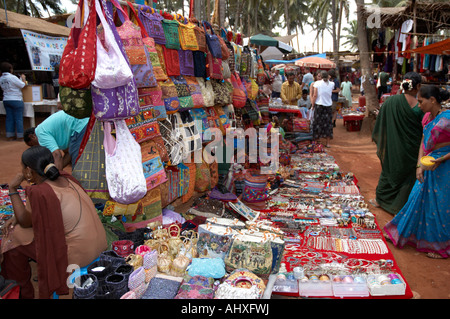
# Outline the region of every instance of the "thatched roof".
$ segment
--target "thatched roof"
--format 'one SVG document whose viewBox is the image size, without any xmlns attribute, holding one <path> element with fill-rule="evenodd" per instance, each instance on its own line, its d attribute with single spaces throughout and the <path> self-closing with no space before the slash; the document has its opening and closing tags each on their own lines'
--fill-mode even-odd
<svg viewBox="0 0 450 319">
<path fill-rule="evenodd" d="M 434 33 L 441 29 L 450 29 L 450 2 L 415 1 L 416 9 L 417 33 Z M 410 1 L 406 7 L 383 7 L 379 8 L 380 12 L 380 28 L 392 28 L 396 29 L 400 28 L 403 22 L 410 19 L 414 19 L 414 10 L 413 1 Z M 362 8 L 362 13 L 365 19 L 368 19 L 370 15 L 374 13 L 373 8 L 366 6 Z"/>
<path fill-rule="evenodd" d="M 9 11 L 7 11 L 7 21 L 6 19 L 5 10 L 0 9 L 0 28 L 23 29 L 51 36 L 69 36 L 70 28 L 56 24 L 48 22 L 42 19 L 28 16 Z"/>
</svg>

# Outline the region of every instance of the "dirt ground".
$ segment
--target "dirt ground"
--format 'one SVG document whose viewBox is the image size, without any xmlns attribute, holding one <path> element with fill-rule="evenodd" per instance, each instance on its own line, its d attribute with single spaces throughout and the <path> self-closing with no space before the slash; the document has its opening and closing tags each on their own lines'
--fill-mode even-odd
<svg viewBox="0 0 450 319">
<path fill-rule="evenodd" d="M 371 141 L 370 132 L 370 120 L 365 118 L 360 132 L 350 132 L 346 130 L 341 119 L 337 120 L 334 132 L 334 139 L 330 142 L 331 148 L 326 151 L 334 156 L 342 172 L 352 172 L 358 180 L 358 185 L 362 194 L 367 202 L 375 196 L 375 190 L 381 169 L 379 161 L 376 155 L 376 145 Z M 400 250 L 396 248 L 389 242 L 389 247 L 393 253 L 396 261 L 414 293 L 415 298 L 428 299 L 450 299 L 450 260 L 437 260 L 428 258 L 424 253 L 420 253 L 410 246 Z M 23 142 L 16 141 L 8 142 L 5 137 L 4 114 L 0 119 L 0 184 L 8 183 L 20 169 L 20 156 L 27 147 Z M 375 208 L 371 206 L 371 210 L 376 216 L 381 228 L 392 219 L 392 215 L 379 208 Z M 36 117 L 36 125 L 43 120 L 45 115 Z M 25 118 L 24 123 L 25 128 L 29 127 L 29 120 Z"/>
</svg>

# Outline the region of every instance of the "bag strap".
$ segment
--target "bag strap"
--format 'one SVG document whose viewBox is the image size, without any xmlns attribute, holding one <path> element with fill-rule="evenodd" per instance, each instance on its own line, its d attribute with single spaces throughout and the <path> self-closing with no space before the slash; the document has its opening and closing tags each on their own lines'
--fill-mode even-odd
<svg viewBox="0 0 450 319">
<path fill-rule="evenodd" d="M 116 11 L 122 23 L 126 22 L 126 21 L 130 20 L 128 14 L 121 6 L 116 0 L 112 0 L 108 1 L 110 2 L 116 7 L 117 11 Z"/>
<path fill-rule="evenodd" d="M 149 37 L 149 36 L 142 22 L 138 16 L 138 15 L 133 5 L 128 1 L 127 2 L 127 3 L 131 10 L 134 15 L 135 18 L 137 23 L 141 30 L 141 34 L 143 38 L 145 38 Z"/>
<path fill-rule="evenodd" d="M 206 21 L 202 21 L 202 22 L 205 32 L 206 35 L 208 28 L 211 31 L 211 35 L 215 35 L 214 31 L 210 23 Z"/>
<path fill-rule="evenodd" d="M 154 8 L 152 7 L 146 6 L 148 5 L 143 5 L 139 4 L 138 6 L 138 10 L 141 11 L 145 12 L 146 13 L 154 14 L 156 13 Z"/>
<path fill-rule="evenodd" d="M 104 137 L 104 143 L 103 141 L 105 151 L 108 155 L 112 156 L 115 152 L 117 145 L 117 143 L 111 133 L 111 124 L 108 120 L 103 123 Z"/>
</svg>

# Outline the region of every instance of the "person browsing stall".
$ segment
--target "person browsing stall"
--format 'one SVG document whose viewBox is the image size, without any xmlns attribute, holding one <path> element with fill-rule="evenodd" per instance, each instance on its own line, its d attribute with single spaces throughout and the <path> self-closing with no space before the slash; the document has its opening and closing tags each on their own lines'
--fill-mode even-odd
<svg viewBox="0 0 450 319">
<path fill-rule="evenodd" d="M 297 101 L 301 98 L 302 94 L 301 87 L 296 81 L 295 83 L 295 76 L 292 72 L 287 75 L 287 81 L 282 84 L 281 91 L 281 98 L 284 104 L 293 105 L 297 105 Z"/>
<path fill-rule="evenodd" d="M 3 104 L 5 108 L 6 114 L 5 129 L 6 127 L 6 136 L 9 141 L 17 139 L 23 139 L 24 130 L 23 127 L 23 116 L 24 106 L 22 90 L 26 84 L 26 78 L 24 74 L 21 74 L 20 79 L 17 76 L 13 75 L 13 66 L 7 62 L 2 62 L 0 68 L 1 69 L 0 86 L 3 91 Z"/>
<path fill-rule="evenodd" d="M 16 281 L 20 287 L 21 299 L 34 299 L 34 288 L 31 282 L 31 270 L 29 259 L 35 260 L 37 264 L 39 291 L 39 299 L 49 299 L 53 292 L 62 295 L 68 294 L 67 278 L 69 274 L 67 270 L 69 265 L 75 265 L 81 268 L 86 266 L 98 257 L 102 251 L 107 249 L 106 232 L 91 199 L 81 186 L 78 181 L 69 174 L 56 168 L 52 154 L 47 148 L 40 146 L 33 146 L 23 152 L 21 160 L 22 169 L 9 184 L 9 194 L 15 215 L 5 223 L 4 228 L 5 232 L 1 245 L 1 249 L 4 258 L 1 267 L 1 272 L 3 277 Z M 25 179 L 31 185 L 25 188 L 26 204 L 22 202 L 18 189 Z"/>
<path fill-rule="evenodd" d="M 29 146 L 41 145 L 49 149 L 52 153 L 55 159 L 55 164 L 60 170 L 70 164 L 74 166 L 79 153 L 80 146 L 85 133 L 89 118 L 78 119 L 69 115 L 62 110 L 60 110 L 50 116 L 35 128 L 31 128 L 25 131 L 24 142 Z"/>
</svg>

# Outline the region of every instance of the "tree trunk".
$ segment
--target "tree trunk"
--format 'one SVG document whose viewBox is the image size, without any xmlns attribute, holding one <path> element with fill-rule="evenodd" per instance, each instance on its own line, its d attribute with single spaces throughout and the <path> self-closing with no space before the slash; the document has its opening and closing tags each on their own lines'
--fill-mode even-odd
<svg viewBox="0 0 450 319">
<path fill-rule="evenodd" d="M 237 0 L 236 6 L 235 17 L 235 22 L 234 20 L 235 27 L 234 25 L 235 30 L 233 30 L 237 33 L 238 32 L 239 22 L 241 6 L 241 0 Z"/>
<path fill-rule="evenodd" d="M 255 15 L 254 22 L 254 32 L 256 33 L 258 30 L 258 18 L 259 6 L 259 2 L 261 1 L 257 0 L 256 1 Z"/>
<path fill-rule="evenodd" d="M 331 8 L 332 22 L 332 31 L 333 51 L 333 56 L 336 67 L 338 64 L 339 59 L 338 50 L 339 52 L 337 39 L 336 24 L 336 0 L 332 0 L 331 2 L 332 10 Z"/>
<path fill-rule="evenodd" d="M 337 45 L 339 51 L 340 49 L 340 38 L 342 23 L 343 4 L 343 0 L 339 0 L 339 15 L 338 20 L 337 37 Z"/>
<path fill-rule="evenodd" d="M 373 76 L 372 74 L 369 50 L 369 46 L 367 38 L 367 33 L 366 22 L 362 15 L 361 9 L 364 5 L 364 0 L 355 0 L 357 5 L 358 45 L 360 57 L 361 73 L 365 78 L 363 85 L 366 98 L 366 103 L 369 114 L 375 110 L 379 105 L 374 84 L 370 84 L 373 82 Z"/>
<path fill-rule="evenodd" d="M 220 22 L 219 26 L 221 27 L 225 27 L 225 23 L 226 9 L 226 0 L 219 0 L 219 8 L 220 16 L 219 22 Z"/>
</svg>

